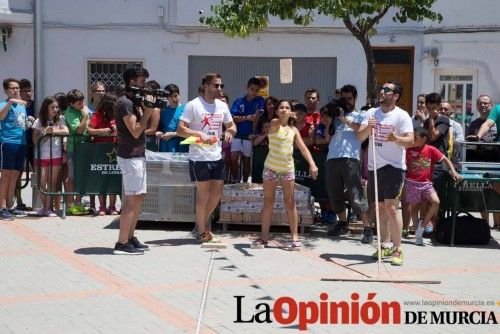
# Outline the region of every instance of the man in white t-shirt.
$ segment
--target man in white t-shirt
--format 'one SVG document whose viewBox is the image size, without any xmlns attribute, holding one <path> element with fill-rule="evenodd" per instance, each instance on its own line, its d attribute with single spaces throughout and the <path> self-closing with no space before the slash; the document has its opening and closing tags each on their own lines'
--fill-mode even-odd
<svg viewBox="0 0 500 334">
<path fill-rule="evenodd" d="M 403 254 L 401 248 L 402 221 L 399 212 L 399 202 L 403 186 L 406 167 L 405 156 L 405 147 L 410 147 L 414 141 L 412 120 L 407 112 L 396 106 L 396 102 L 401 98 L 403 91 L 402 86 L 394 80 L 384 84 L 380 91 L 379 100 L 380 107 L 371 109 L 367 111 L 358 132 L 358 137 L 362 142 L 370 135 L 370 147 L 368 153 L 368 167 L 369 171 L 368 190 L 369 201 L 375 202 L 374 170 L 376 166 L 377 178 L 378 203 L 380 211 L 380 216 L 387 219 L 381 219 L 381 241 L 387 244 L 390 240 L 387 231 L 388 225 L 394 248 L 382 248 L 382 257 L 391 257 L 391 265 L 403 265 Z M 370 134 L 374 128 L 375 139 Z M 375 145 L 375 160 L 372 145 Z M 372 257 L 378 258 L 377 251 Z"/>
<path fill-rule="evenodd" d="M 188 102 L 180 118 L 177 131 L 178 135 L 186 138 L 192 136 L 200 138 L 201 143 L 189 145 L 189 168 L 191 180 L 196 183 L 197 190 L 196 205 L 196 225 L 200 241 L 216 243 L 220 242 L 207 227 L 208 218 L 220 201 L 222 195 L 225 176 L 224 164 L 221 153 L 221 147 L 219 139 L 222 133 L 222 124 L 226 127 L 224 138 L 226 142 L 231 143 L 236 133 L 236 128 L 228 108 L 227 104 L 217 99 L 220 95 L 223 87 L 221 76 L 215 73 L 207 73 L 202 80 L 202 95 Z"/>
</svg>

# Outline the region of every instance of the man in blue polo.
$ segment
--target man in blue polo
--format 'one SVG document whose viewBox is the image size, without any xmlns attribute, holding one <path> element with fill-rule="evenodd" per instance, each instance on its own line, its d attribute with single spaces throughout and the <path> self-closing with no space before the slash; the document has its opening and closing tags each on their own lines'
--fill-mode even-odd
<svg viewBox="0 0 500 334">
<path fill-rule="evenodd" d="M 261 88 L 261 81 L 254 77 L 249 79 L 247 86 L 247 91 L 246 95 L 240 98 L 236 99 L 232 106 L 230 111 L 237 128 L 237 134 L 231 145 L 231 181 L 235 182 L 239 182 L 241 178 L 239 171 L 241 162 L 243 169 L 243 182 L 247 182 L 250 172 L 250 162 L 252 154 L 252 137 L 259 114 L 264 109 L 265 101 L 262 97 L 257 95 Z"/>
</svg>

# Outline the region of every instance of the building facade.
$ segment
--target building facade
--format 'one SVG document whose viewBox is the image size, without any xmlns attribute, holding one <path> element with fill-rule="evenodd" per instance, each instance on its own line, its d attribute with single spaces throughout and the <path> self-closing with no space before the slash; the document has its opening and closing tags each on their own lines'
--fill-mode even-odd
<svg viewBox="0 0 500 334">
<path fill-rule="evenodd" d="M 335 89 L 349 83 L 358 87 L 358 106 L 363 105 L 366 97 L 366 63 L 362 46 L 339 21 L 333 21 L 327 17 L 318 17 L 310 27 L 298 27 L 289 22 L 273 19 L 269 29 L 244 39 L 231 39 L 212 29 L 199 25 L 199 16 L 210 14 L 210 6 L 215 0 L 182 1 L 178 0 L 87 0 L 0 0 L 0 27 L 2 34 L 2 45 L 0 49 L 0 77 L 34 78 L 38 72 L 39 94 L 44 96 L 76 88 L 88 93 L 89 84 L 97 80 L 105 81 L 111 89 L 120 81 L 119 74 L 127 63 L 141 63 L 150 71 L 151 77 L 164 86 L 172 82 L 179 85 L 183 101 L 196 96 L 201 74 L 208 71 L 221 72 L 226 84 L 226 91 L 232 100 L 244 93 L 247 79 L 252 75 L 268 76 L 270 95 L 302 99 L 304 89 L 312 87 L 319 88 L 324 103 Z M 468 111 L 476 114 L 475 99 L 480 94 L 489 94 L 495 103 L 500 102 L 500 67 L 497 55 L 500 50 L 500 25 L 495 14 L 500 7 L 500 2 L 493 0 L 438 0 L 433 8 L 444 16 L 443 22 L 409 22 L 402 24 L 393 22 L 389 12 L 377 28 L 377 34 L 370 39 L 376 55 L 378 82 L 390 79 L 402 81 L 405 90 L 402 105 L 407 109 L 415 109 L 415 97 L 422 92 L 439 91 L 456 106 L 457 112 Z M 279 61 L 283 58 L 292 58 L 293 82 L 285 85 L 279 83 Z M 35 50 L 35 31 L 38 14 L 40 43 Z M 35 69 L 35 54 L 38 54 L 39 71 Z M 40 3 L 39 11 L 35 11 L 35 3 Z"/>
</svg>

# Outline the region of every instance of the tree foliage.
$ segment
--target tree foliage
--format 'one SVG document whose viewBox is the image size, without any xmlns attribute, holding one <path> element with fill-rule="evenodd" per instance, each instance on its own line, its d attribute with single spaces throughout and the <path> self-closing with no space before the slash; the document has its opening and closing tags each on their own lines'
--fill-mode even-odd
<svg viewBox="0 0 500 334">
<path fill-rule="evenodd" d="M 248 37 L 251 33 L 260 31 L 268 27 L 270 17 L 274 16 L 284 20 L 292 20 L 295 25 L 307 26 L 312 23 L 316 16 L 325 15 L 335 19 L 341 19 L 347 28 L 361 43 L 365 52 L 368 68 L 367 72 L 368 96 L 373 98 L 375 93 L 375 65 L 369 37 L 376 32 L 374 28 L 392 7 L 396 10 L 392 21 L 404 23 L 409 20 L 420 21 L 427 19 L 440 22 L 442 18 L 441 14 L 432 11 L 432 6 L 436 0 L 221 0 L 219 4 L 211 5 L 212 16 L 199 18 L 201 23 L 220 29 L 229 37 Z"/>
</svg>

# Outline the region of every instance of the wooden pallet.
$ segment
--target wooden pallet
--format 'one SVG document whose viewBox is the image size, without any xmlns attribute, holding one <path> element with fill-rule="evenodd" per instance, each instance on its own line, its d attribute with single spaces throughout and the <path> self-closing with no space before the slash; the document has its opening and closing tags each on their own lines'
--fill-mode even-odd
<svg viewBox="0 0 500 334">
<path fill-rule="evenodd" d="M 222 228 L 224 232 L 227 231 L 227 225 L 245 225 L 260 226 L 261 224 L 260 219 L 251 219 L 249 220 L 233 216 L 235 215 L 232 212 L 231 215 L 227 215 L 221 214 L 220 219 L 218 223 L 222 224 Z M 300 230 L 298 231 L 302 234 L 306 233 L 305 232 L 305 227 L 312 225 L 313 221 L 313 216 L 299 216 L 299 222 L 298 226 Z M 271 226 L 289 226 L 288 221 L 283 219 L 275 219 L 274 215 Z"/>
</svg>

